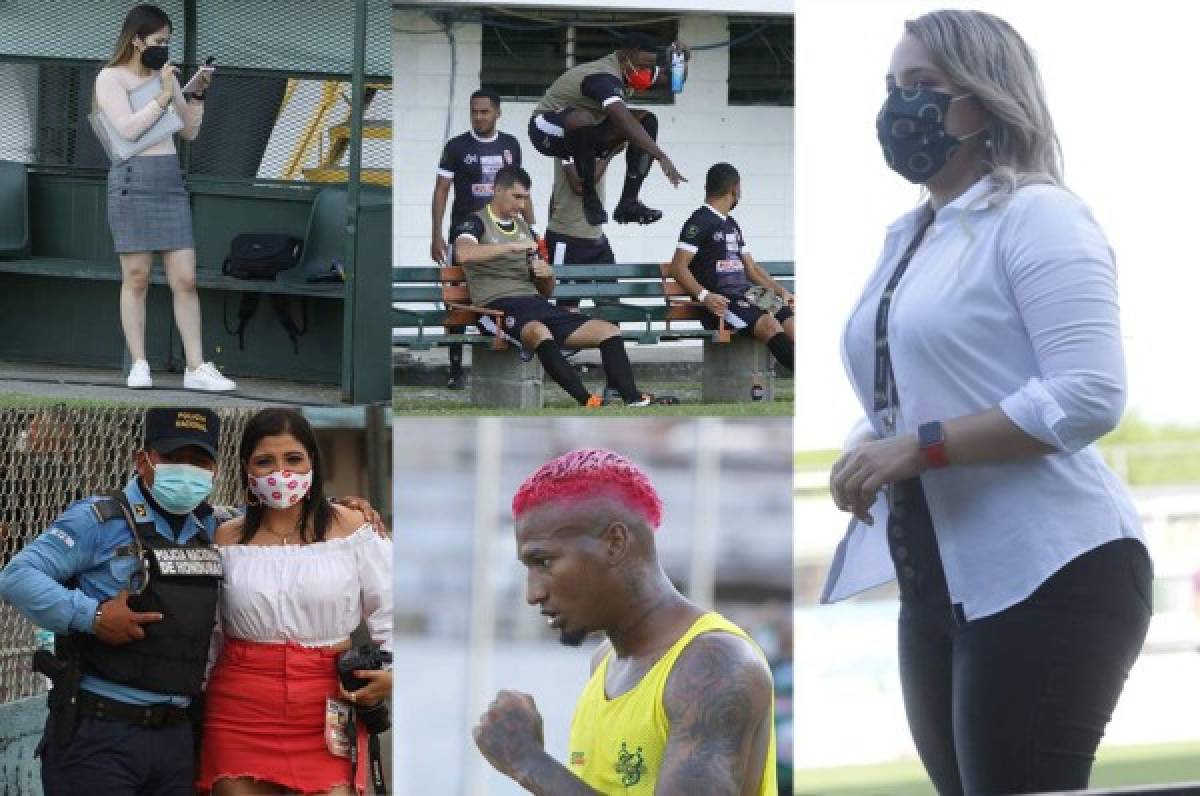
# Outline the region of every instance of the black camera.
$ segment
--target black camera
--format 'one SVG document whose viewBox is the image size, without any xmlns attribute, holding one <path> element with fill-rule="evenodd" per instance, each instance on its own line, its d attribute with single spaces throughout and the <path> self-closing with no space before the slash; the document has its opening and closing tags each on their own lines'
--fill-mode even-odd
<svg viewBox="0 0 1200 796">
<path fill-rule="evenodd" d="M 367 681 L 354 676 L 353 671 L 358 670 L 378 670 L 392 662 L 392 655 L 375 644 L 363 644 L 358 647 L 346 650 L 337 657 L 337 670 L 340 681 L 345 691 L 355 691 L 367 685 Z"/>
<path fill-rule="evenodd" d="M 346 691 L 355 691 L 367 685 L 367 681 L 354 675 L 355 670 L 379 670 L 392 661 L 392 655 L 375 644 L 363 644 L 356 648 L 347 649 L 337 657 L 337 669 L 339 680 Z M 390 728 L 390 717 L 385 699 L 375 705 L 368 707 L 356 706 L 355 710 L 359 720 L 370 734 L 375 735 L 385 732 Z"/>
</svg>

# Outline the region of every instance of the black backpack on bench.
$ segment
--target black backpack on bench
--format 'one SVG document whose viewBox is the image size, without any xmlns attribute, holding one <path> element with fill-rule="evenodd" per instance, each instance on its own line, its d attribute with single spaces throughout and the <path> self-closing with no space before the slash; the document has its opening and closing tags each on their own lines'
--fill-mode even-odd
<svg viewBox="0 0 1200 796">
<path fill-rule="evenodd" d="M 279 272 L 293 268 L 299 263 L 304 241 L 287 235 L 279 234 L 244 233 L 235 236 L 231 242 L 229 255 L 223 263 L 222 271 L 225 275 L 248 280 L 274 280 Z M 294 353 L 299 354 L 298 340 L 308 330 L 307 309 L 303 298 L 272 294 L 270 298 L 276 315 L 292 343 Z M 242 293 L 238 309 L 238 324 L 236 330 L 230 327 L 227 318 L 223 318 L 226 332 L 239 338 L 239 349 L 245 350 L 244 333 L 247 325 L 257 310 L 262 295 L 257 290 Z M 297 324 L 291 308 L 293 303 L 299 303 L 301 320 Z"/>
<path fill-rule="evenodd" d="M 300 261 L 303 245 L 301 240 L 288 235 L 274 234 L 243 233 L 235 236 L 230 245 L 230 252 L 222 267 L 222 273 L 239 279 L 274 280 L 279 272 L 295 267 Z"/>
</svg>

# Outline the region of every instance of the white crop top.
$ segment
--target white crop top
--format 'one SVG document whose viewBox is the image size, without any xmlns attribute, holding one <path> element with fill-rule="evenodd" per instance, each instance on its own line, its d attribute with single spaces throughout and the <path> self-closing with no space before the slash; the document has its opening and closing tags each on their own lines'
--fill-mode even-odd
<svg viewBox="0 0 1200 796">
<path fill-rule="evenodd" d="M 392 645 L 392 540 L 381 538 L 370 525 L 364 525 L 349 536 L 305 545 L 262 546 L 239 544 L 219 547 L 224 566 L 218 625 L 220 634 L 249 641 L 272 643 L 291 642 L 305 646 L 330 646 L 348 639 L 361 620 L 365 619 L 372 639 L 390 652 Z"/>
</svg>

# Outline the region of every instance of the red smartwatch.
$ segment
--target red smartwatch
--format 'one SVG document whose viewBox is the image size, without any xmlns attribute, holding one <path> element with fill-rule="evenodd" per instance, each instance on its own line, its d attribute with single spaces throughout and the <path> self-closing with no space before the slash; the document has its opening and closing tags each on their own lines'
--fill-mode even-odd
<svg viewBox="0 0 1200 796">
<path fill-rule="evenodd" d="M 943 468 L 950 464 L 945 447 L 945 438 L 943 426 L 939 420 L 919 425 L 917 432 L 919 447 L 928 467 L 932 469 Z"/>
</svg>

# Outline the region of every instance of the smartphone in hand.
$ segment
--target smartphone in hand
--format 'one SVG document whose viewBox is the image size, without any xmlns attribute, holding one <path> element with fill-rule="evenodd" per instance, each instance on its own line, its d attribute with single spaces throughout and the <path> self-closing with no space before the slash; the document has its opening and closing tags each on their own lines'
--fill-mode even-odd
<svg viewBox="0 0 1200 796">
<path fill-rule="evenodd" d="M 215 70 L 214 62 L 216 57 L 210 55 L 202 66 L 198 68 L 196 72 L 188 82 L 182 89 L 182 93 L 186 94 L 191 93 L 197 90 L 200 79 L 205 75 L 211 75 Z"/>
</svg>

